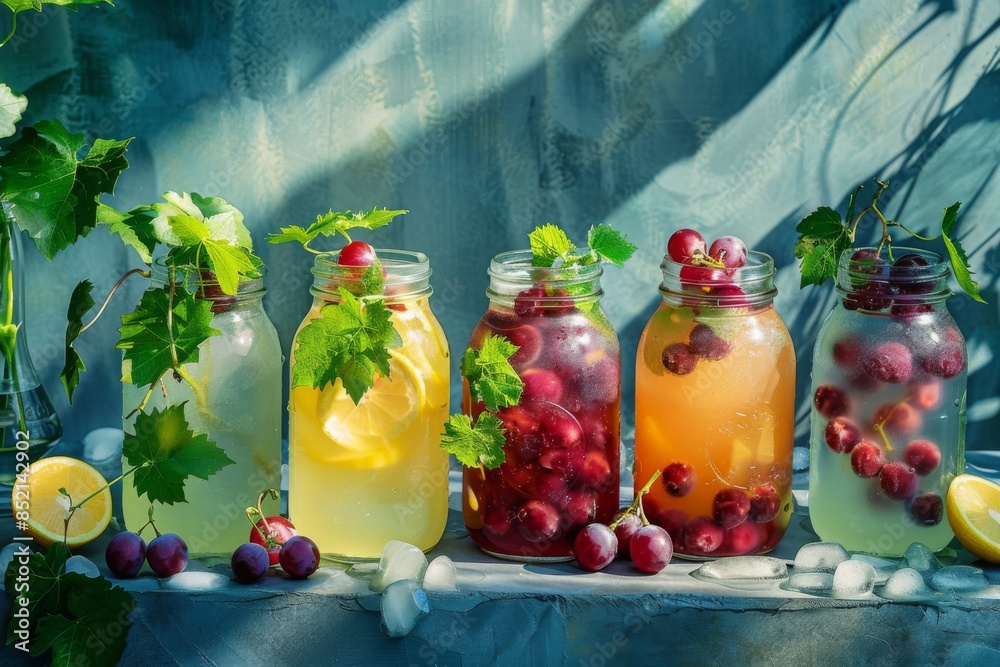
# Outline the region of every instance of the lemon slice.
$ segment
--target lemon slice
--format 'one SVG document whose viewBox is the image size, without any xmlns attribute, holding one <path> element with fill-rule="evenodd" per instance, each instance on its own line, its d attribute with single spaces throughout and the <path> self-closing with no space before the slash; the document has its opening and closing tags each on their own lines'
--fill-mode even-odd
<svg viewBox="0 0 1000 667">
<path fill-rule="evenodd" d="M 391 380 L 377 376 L 374 383 L 356 406 L 339 381 L 321 391 L 317 406 L 317 414 L 323 431 L 337 446 L 353 451 L 368 451 L 386 446 L 388 442 L 402 434 L 416 418 L 419 410 L 425 404 L 425 388 L 422 378 L 410 361 L 396 350 L 388 350 L 391 357 L 389 364 Z"/>
<path fill-rule="evenodd" d="M 970 552 L 983 559 L 995 563 L 1000 563 L 1000 485 L 975 475 L 963 474 L 956 477 L 950 484 L 947 495 L 946 508 L 949 522 L 957 538 Z"/>
<path fill-rule="evenodd" d="M 112 511 L 111 493 L 103 476 L 96 469 L 82 461 L 70 457 L 55 456 L 31 463 L 27 483 L 29 495 L 28 519 L 22 531 L 44 547 L 63 540 L 65 528 L 68 547 L 76 547 L 89 543 L 101 535 L 110 522 Z M 67 498 L 58 489 L 65 489 L 74 503 L 78 503 L 103 487 L 102 491 L 88 500 L 74 512 L 68 526 L 64 525 L 65 512 L 69 505 Z M 23 487 L 15 486 L 12 495 L 14 506 L 25 499 Z"/>
</svg>

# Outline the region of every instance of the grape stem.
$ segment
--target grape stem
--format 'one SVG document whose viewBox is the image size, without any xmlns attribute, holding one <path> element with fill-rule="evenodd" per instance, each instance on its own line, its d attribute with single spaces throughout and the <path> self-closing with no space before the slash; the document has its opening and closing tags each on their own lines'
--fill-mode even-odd
<svg viewBox="0 0 1000 667">
<path fill-rule="evenodd" d="M 642 522 L 643 526 L 647 526 L 651 523 L 647 520 L 641 500 L 644 495 L 649 492 L 654 482 L 660 477 L 661 473 L 658 468 L 650 477 L 645 484 L 639 491 L 633 501 L 625 512 L 616 520 L 611 523 L 609 527 L 612 531 L 628 516 L 633 514 L 639 517 Z"/>
<path fill-rule="evenodd" d="M 135 268 L 124 274 L 115 284 L 111 289 L 98 312 L 86 325 L 82 326 L 79 333 L 81 334 L 86 331 L 97 322 L 104 312 L 118 288 L 122 285 L 125 280 L 132 275 L 139 274 L 146 278 L 150 278 L 151 272 L 147 270 L 139 268 Z"/>
<path fill-rule="evenodd" d="M 93 498 L 102 493 L 116 483 L 121 481 L 126 477 L 134 473 L 141 468 L 147 467 L 153 463 L 148 461 L 130 469 L 111 481 L 107 482 L 99 488 L 79 502 L 74 504 L 71 496 L 64 488 L 58 491 L 69 500 L 70 506 L 66 511 L 64 518 L 64 546 L 67 546 L 68 538 L 68 525 L 74 514 L 80 507 Z M 152 512 L 152 504 L 150 507 L 150 523 Z"/>
<path fill-rule="evenodd" d="M 269 494 L 272 499 L 278 500 L 279 496 L 278 492 L 272 487 L 260 492 L 258 496 L 256 506 L 246 508 L 245 512 L 249 520 L 262 539 L 267 543 L 273 540 L 272 536 L 274 532 L 271 528 L 267 520 L 266 516 L 262 511 L 262 502 Z M 262 531 L 259 525 L 262 521 L 267 534 Z M 254 514 L 258 516 L 258 521 L 253 518 Z"/>
</svg>

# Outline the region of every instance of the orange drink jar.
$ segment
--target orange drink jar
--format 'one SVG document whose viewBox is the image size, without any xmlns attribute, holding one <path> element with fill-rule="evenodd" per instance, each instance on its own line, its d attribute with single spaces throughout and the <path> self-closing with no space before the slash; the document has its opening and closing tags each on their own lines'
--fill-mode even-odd
<svg viewBox="0 0 1000 667">
<path fill-rule="evenodd" d="M 637 490 L 658 469 L 663 475 L 644 498 L 644 510 L 649 519 L 669 531 L 677 555 L 699 559 L 769 552 L 784 534 L 792 511 L 792 458 L 795 397 L 795 356 L 790 335 L 774 307 L 774 262 L 767 254 L 748 251 L 745 263 L 737 269 L 683 264 L 666 256 L 662 263 L 662 301 L 640 337 L 636 367 L 636 421 L 634 477 Z"/>
<path fill-rule="evenodd" d="M 362 281 L 365 267 L 339 265 L 337 252 L 317 255 L 314 266 L 313 305 L 296 333 L 291 359 L 293 377 L 289 408 L 289 514 L 299 533 L 310 536 L 323 552 L 343 561 L 377 560 L 388 540 L 403 540 L 429 551 L 442 536 L 448 513 L 448 455 L 439 445 L 442 428 L 449 415 L 449 352 L 445 334 L 429 306 L 431 269 L 428 258 L 421 253 L 392 250 L 375 250 L 385 272 L 385 295 L 377 297 L 387 308 L 401 344 L 387 349 L 389 378 L 375 374 L 374 382 L 356 404 L 339 378 L 318 388 L 309 385 L 295 386 L 296 357 L 306 325 L 323 315 L 324 308 L 341 302 L 340 288 L 350 290 Z"/>
</svg>

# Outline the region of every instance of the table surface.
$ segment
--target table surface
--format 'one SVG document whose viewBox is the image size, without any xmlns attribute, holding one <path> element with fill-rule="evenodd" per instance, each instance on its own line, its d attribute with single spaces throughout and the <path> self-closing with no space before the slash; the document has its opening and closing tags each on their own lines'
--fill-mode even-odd
<svg viewBox="0 0 1000 667">
<path fill-rule="evenodd" d="M 206 558 L 191 562 L 187 572 L 163 581 L 148 575 L 120 583 L 138 600 L 122 665 L 175 665 L 394 664 L 419 665 L 554 664 L 601 666 L 611 664 L 902 664 L 972 664 L 1000 658 L 1000 567 L 980 562 L 959 546 L 955 563 L 982 566 L 992 586 L 976 596 L 930 603 L 895 603 L 872 595 L 849 600 L 812 596 L 775 587 L 749 591 L 699 580 L 689 574 L 701 564 L 676 559 L 659 575 L 643 575 L 628 563 L 616 562 L 600 573 L 584 573 L 571 563 L 538 565 L 501 561 L 485 555 L 472 544 L 454 507 L 443 539 L 427 556 L 447 555 L 457 564 L 459 593 L 428 593 L 431 610 L 404 639 L 389 639 L 380 625 L 380 595 L 369 591 L 367 580 L 329 562 L 308 580 L 296 582 L 277 574 L 251 586 L 230 581 L 228 559 Z M 790 561 L 800 546 L 818 539 L 809 529 L 806 491 L 796 490 L 796 510 L 786 535 L 771 555 Z M 969 471 L 993 477 L 1000 475 L 1000 453 L 970 452 Z M 77 551 L 92 558 L 106 574 L 102 554 L 108 536 Z M 2 664 L 41 664 L 8 647 L 0 653 Z M 5 615 L 10 601 L 3 595 L 0 609 Z M 5 544 L 11 536 L 2 529 L 0 537 Z M 799 472 L 796 486 L 805 485 Z"/>
</svg>

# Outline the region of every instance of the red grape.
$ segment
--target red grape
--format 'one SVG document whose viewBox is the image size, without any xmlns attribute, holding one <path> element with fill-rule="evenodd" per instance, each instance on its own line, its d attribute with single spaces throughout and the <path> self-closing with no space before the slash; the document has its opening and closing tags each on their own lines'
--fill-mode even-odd
<svg viewBox="0 0 1000 667">
<path fill-rule="evenodd" d="M 913 496 L 915 492 L 917 483 L 916 476 L 912 468 L 901 462 L 889 462 L 884 465 L 879 472 L 879 482 L 882 489 L 889 497 L 899 500 L 904 500 Z"/>
<path fill-rule="evenodd" d="M 735 488 L 724 488 L 717 493 L 713 501 L 713 518 L 725 529 L 733 528 L 746 521 L 751 507 L 751 500 L 743 490 Z"/>
<path fill-rule="evenodd" d="M 342 248 L 338 257 L 338 264 L 342 266 L 356 266 L 363 267 L 372 265 L 376 257 L 375 251 L 371 245 L 363 241 L 353 241 Z"/>
<path fill-rule="evenodd" d="M 781 501 L 780 497 L 776 489 L 769 484 L 759 486 L 753 490 L 750 499 L 750 519 L 756 523 L 765 523 L 773 520 L 779 512 Z"/>
<path fill-rule="evenodd" d="M 517 515 L 519 531 L 524 538 L 531 542 L 541 542 L 553 539 L 559 534 L 560 524 L 559 514 L 554 506 L 546 502 L 535 500 L 531 500 L 522 505 Z"/>
<path fill-rule="evenodd" d="M 629 556 L 631 540 L 634 535 L 643 525 L 641 519 L 635 514 L 627 514 L 622 518 L 623 512 L 627 510 L 622 510 L 613 517 L 612 523 L 618 522 L 614 530 L 618 543 L 617 557 L 624 557 Z"/>
<path fill-rule="evenodd" d="M 294 526 L 288 519 L 281 516 L 271 516 L 266 519 L 259 519 L 256 523 L 256 527 L 250 527 L 249 542 L 260 545 L 268 551 L 270 564 L 277 565 L 279 561 L 278 554 L 283 544 L 297 533 Z"/>
<path fill-rule="evenodd" d="M 717 550 L 724 540 L 725 532 L 723 528 L 709 517 L 699 516 L 690 520 L 685 527 L 683 533 L 683 543 L 686 551 L 695 554 L 707 554 Z"/>
<path fill-rule="evenodd" d="M 922 418 L 918 410 L 908 403 L 885 404 L 876 411 L 874 418 L 874 424 L 881 424 L 888 433 L 905 435 L 912 433 L 919 429 L 922 423 Z"/>
<path fill-rule="evenodd" d="M 764 527 L 752 521 L 747 521 L 735 527 L 727 530 L 721 550 L 727 555 L 742 555 L 756 551 L 762 544 L 765 536 Z"/>
<path fill-rule="evenodd" d="M 699 232 L 691 229 L 682 229 L 673 233 L 669 239 L 667 245 L 667 254 L 676 262 L 685 264 L 690 263 L 693 257 L 699 254 L 704 255 L 706 252 L 706 241 Z"/>
<path fill-rule="evenodd" d="M 279 562 L 282 569 L 293 579 L 306 579 L 318 569 L 320 561 L 320 552 L 317 545 L 310 539 L 302 536 L 294 536 L 284 544 L 279 554 Z"/>
<path fill-rule="evenodd" d="M 954 377 L 960 373 L 965 366 L 965 359 L 962 347 L 956 342 L 947 341 L 935 348 L 921 363 L 921 367 L 930 374 L 946 379 Z"/>
<path fill-rule="evenodd" d="M 139 535 L 133 532 L 122 532 L 115 535 L 108 543 L 105 554 L 106 562 L 109 568 L 116 577 L 123 578 L 131 578 L 137 575 L 145 561 L 147 546 Z"/>
<path fill-rule="evenodd" d="M 861 440 L 861 433 L 859 428 L 849 419 L 845 417 L 837 417 L 829 422 L 826 427 L 824 433 L 825 442 L 831 450 L 837 453 L 841 453 L 850 452 Z"/>
<path fill-rule="evenodd" d="M 740 239 L 734 236 L 723 236 L 713 242 L 708 253 L 714 258 L 722 261 L 727 269 L 735 269 L 745 265 L 747 257 L 747 248 L 744 242 Z"/>
<path fill-rule="evenodd" d="M 146 550 L 146 561 L 157 576 L 162 577 L 168 577 L 183 571 L 187 566 L 189 559 L 188 548 L 186 544 L 177 534 L 167 533 L 158 536 L 151 541 Z"/>
<path fill-rule="evenodd" d="M 533 400 L 543 400 L 558 404 L 563 395 L 563 387 L 562 382 L 558 375 L 552 371 L 538 368 L 532 368 L 521 372 L 520 377 L 524 384 L 521 403 Z"/>
<path fill-rule="evenodd" d="M 664 366 L 668 371 L 677 375 L 686 375 L 693 371 L 698 361 L 698 355 L 694 352 L 690 346 L 684 343 L 677 342 L 669 345 L 662 352 L 661 359 Z"/>
<path fill-rule="evenodd" d="M 923 439 L 918 439 L 909 443 L 903 453 L 903 459 L 906 464 L 913 468 L 917 475 L 926 476 L 935 470 L 938 466 L 941 460 L 941 452 L 937 445 L 930 441 Z"/>
<path fill-rule="evenodd" d="M 720 337 L 707 325 L 703 323 L 699 323 L 692 330 L 689 337 L 689 344 L 690 348 L 694 353 L 703 358 L 715 361 L 725 358 L 731 352 L 731 345 L 726 341 Z"/>
<path fill-rule="evenodd" d="M 693 489 L 696 479 L 695 472 L 692 466 L 683 462 L 674 462 L 665 467 L 660 480 L 668 494 L 675 497 L 682 497 L 686 495 Z"/>
<path fill-rule="evenodd" d="M 654 574 L 660 572 L 669 562 L 673 553 L 673 545 L 670 535 L 661 527 L 654 525 L 649 525 L 641 528 L 633 535 L 630 546 L 630 557 L 637 568 L 644 572 Z"/>
<path fill-rule="evenodd" d="M 912 371 L 912 354 L 907 346 L 898 342 L 888 342 L 880 345 L 864 359 L 864 366 L 869 375 L 879 381 L 890 383 L 902 383 L 910 378 Z"/>
<path fill-rule="evenodd" d="M 244 583 L 253 583 L 263 578 L 270 566 L 269 553 L 262 545 L 254 543 L 245 543 L 235 550 L 231 559 L 231 568 L 237 580 Z"/>
<path fill-rule="evenodd" d="M 932 493 L 926 493 L 916 497 L 911 505 L 910 510 L 911 516 L 919 523 L 925 525 L 937 525 L 942 519 L 944 511 L 944 504 L 942 499 L 938 494 Z"/>
<path fill-rule="evenodd" d="M 652 522 L 666 530 L 675 544 L 682 544 L 682 539 L 684 528 L 689 519 L 688 514 L 682 510 L 674 508 L 669 508 L 661 511 L 655 515 Z"/>
<path fill-rule="evenodd" d="M 859 477 L 866 478 L 871 478 L 877 475 L 885 463 L 884 455 L 881 449 L 876 445 L 868 441 L 862 441 L 855 446 L 851 452 L 851 465 L 853 470 Z"/>
<path fill-rule="evenodd" d="M 584 569 L 591 571 L 601 570 L 613 561 L 617 553 L 618 547 L 618 540 L 615 534 L 608 526 L 597 523 L 591 523 L 583 528 L 577 535 L 574 541 L 573 551 L 579 566 Z"/>
<path fill-rule="evenodd" d="M 841 416 L 847 413 L 849 408 L 849 400 L 844 391 L 832 385 L 822 385 L 817 388 L 814 397 L 814 404 L 818 412 L 823 416 L 829 419 Z"/>
</svg>

